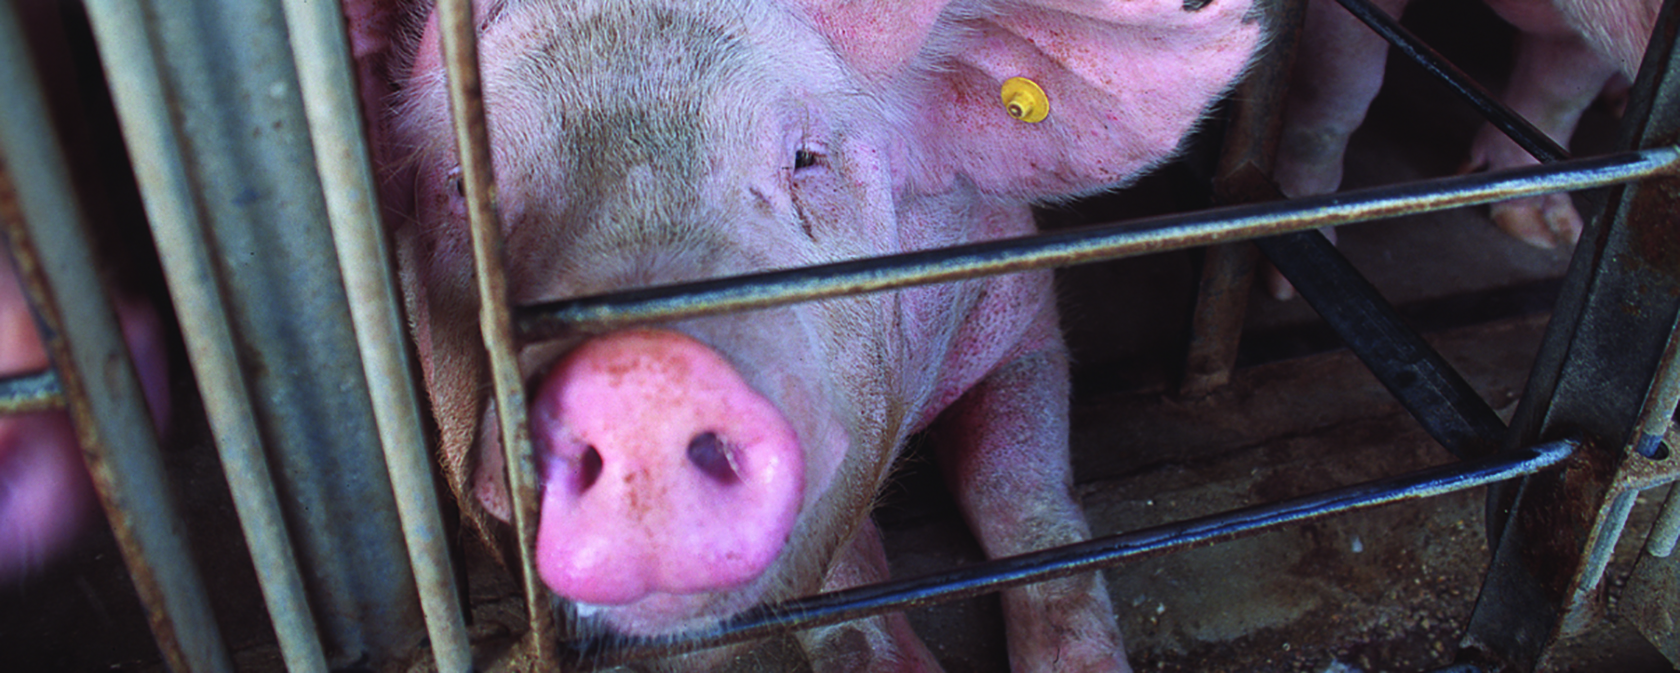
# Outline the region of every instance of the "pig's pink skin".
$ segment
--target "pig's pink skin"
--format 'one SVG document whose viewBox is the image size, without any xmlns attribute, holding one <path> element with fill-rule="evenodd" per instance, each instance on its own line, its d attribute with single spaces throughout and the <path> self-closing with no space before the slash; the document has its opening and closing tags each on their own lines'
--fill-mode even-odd
<svg viewBox="0 0 1680 673">
<path fill-rule="evenodd" d="M 1490 0 L 1487 4 L 1519 30 L 1514 70 L 1502 96 L 1506 103 L 1557 142 L 1567 143 L 1583 110 L 1604 90 L 1622 77 L 1631 78 L 1643 53 L 1659 3 L 1653 0 Z M 1286 108 L 1284 130 L 1274 175 L 1286 195 L 1303 196 L 1334 192 L 1341 184 L 1343 156 L 1348 138 L 1363 120 L 1369 105 L 1380 87 L 1388 49 L 1386 43 L 1332 0 L 1310 0 Z M 1503 231 L 1543 249 L 1576 242 L 1582 224 L 1566 193 L 1504 202 L 1491 206 L 1492 219 Z M 1495 170 L 1535 164 L 1536 160 L 1494 128 L 1486 125 L 1478 133 L 1466 164 L 1466 170 Z M 1294 293 L 1274 272 L 1269 281 L 1275 296 L 1286 299 Z M 1378 0 L 1377 6 L 1398 17 L 1408 0 Z"/>
<path fill-rule="evenodd" d="M 516 303 L 1031 234 L 1030 202 L 1108 188 L 1163 159 L 1244 68 L 1263 35 L 1247 0 L 1220 0 L 1193 12 L 1180 0 L 1116 2 L 854 2 L 733 0 L 705 3 L 587 0 L 571 3 L 492 3 L 477 7 L 499 202 L 507 239 L 509 284 Z M 1039 272 L 658 325 L 656 330 L 525 346 L 519 352 L 522 375 L 539 383 L 530 419 L 548 474 L 536 554 L 565 567 L 565 540 L 589 530 L 560 511 L 576 471 L 554 467 L 579 454 L 562 400 L 574 348 L 586 364 L 651 333 L 713 361 L 705 380 L 726 382 L 723 407 L 789 430 L 800 454 L 796 472 L 771 475 L 765 501 L 793 500 L 794 520 L 783 544 L 781 513 L 739 515 L 759 539 L 746 544 L 762 572 L 714 571 L 697 558 L 647 557 L 637 541 L 682 531 L 637 532 L 616 542 L 629 576 L 607 577 L 608 564 L 554 582 L 589 622 L 638 635 L 701 627 L 764 601 L 884 579 L 886 568 L 867 510 L 905 439 L 948 410 L 939 453 L 987 552 L 1001 555 L 1086 538 L 1086 528 L 1071 492 L 1066 440 L 1067 375 L 1049 273 Z M 470 513 L 491 530 L 510 510 L 475 319 L 475 299 L 433 18 L 421 32 L 387 130 L 415 176 L 413 221 L 396 234 L 406 294 L 447 471 Z M 1018 670 L 1126 670 L 1120 639 L 1099 576 L 1009 592 L 1010 648 Z M 819 670 L 916 670 L 936 667 L 899 616 L 821 630 L 801 637 Z M 997 94 L 1004 78 L 1035 78 L 1052 96 L 1050 119 L 1032 126 L 1007 117 Z M 591 524 L 672 525 L 676 512 L 646 518 L 626 503 Z M 636 387 L 652 390 L 690 386 L 683 377 L 648 374 Z M 663 503 L 669 492 L 627 492 L 625 497 Z M 715 400 L 673 403 L 692 416 Z M 606 480 L 609 449 L 597 446 Z"/>
<path fill-rule="evenodd" d="M 92 482 L 83 463 L 79 444 L 66 411 L 51 411 L 0 417 L 0 582 L 15 579 L 41 567 L 72 546 L 79 534 L 96 520 L 97 504 Z M 49 361 L 8 257 L 0 254 L 0 376 L 11 376 L 44 370 Z M 148 304 L 123 300 L 118 307 L 120 320 L 156 425 L 161 428 L 170 411 L 165 376 L 166 361 L 159 320 Z"/>
</svg>

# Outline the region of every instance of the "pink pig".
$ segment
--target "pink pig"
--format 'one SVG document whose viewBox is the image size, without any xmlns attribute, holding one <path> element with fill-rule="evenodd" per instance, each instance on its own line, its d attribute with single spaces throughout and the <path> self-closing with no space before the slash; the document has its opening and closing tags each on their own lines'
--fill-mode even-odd
<svg viewBox="0 0 1680 673">
<path fill-rule="evenodd" d="M 663 0 L 509 1 L 478 6 L 485 88 L 513 299 L 517 304 L 1031 234 L 1030 202 L 1112 188 L 1164 159 L 1241 73 L 1263 38 L 1263 24 L 1248 0 L 1020 1 Z M 536 557 L 542 579 L 590 626 L 612 633 L 654 635 L 704 627 L 759 603 L 886 579 L 886 563 L 869 508 L 909 435 L 931 427 L 943 469 L 986 553 L 999 557 L 1086 539 L 1089 531 L 1070 489 L 1067 367 L 1049 273 L 1039 272 L 790 306 L 524 346 L 519 352 L 543 486 Z M 464 212 L 433 17 L 406 58 L 391 57 L 399 101 L 373 128 L 393 166 L 414 172 L 413 211 L 397 234 L 415 336 L 452 483 L 487 536 L 499 534 L 510 507 L 478 330 Z M 1087 575 L 1009 591 L 1003 596 L 1014 670 L 1127 670 L 1119 633 L 1100 576 Z M 937 669 L 900 615 L 816 630 L 800 637 L 819 670 Z M 377 72 L 390 38 L 360 27 L 393 24 L 373 1 L 348 7 L 363 73 Z M 1034 80 L 1048 96 L 1048 118 L 1032 124 L 1010 116 L 999 88 L 1014 76 Z"/>
<path fill-rule="evenodd" d="M 1655 0 L 1490 0 L 1487 4 L 1519 30 L 1514 69 L 1503 96 L 1504 102 L 1554 140 L 1567 144 L 1583 111 L 1606 89 L 1635 75 L 1661 3 Z M 1277 159 L 1276 179 L 1286 195 L 1301 196 L 1333 192 L 1341 185 L 1343 154 L 1349 137 L 1359 125 L 1381 84 L 1389 44 L 1332 0 L 1309 0 L 1306 20 L 1285 113 L 1285 128 Z M 1491 217 L 1503 231 L 1542 249 L 1576 242 L 1583 226 L 1566 193 L 1506 201 L 1492 206 Z M 1483 125 L 1472 146 L 1466 169 L 1505 169 L 1539 162 L 1491 125 Z M 1378 0 L 1375 4 L 1397 17 L 1410 0 Z"/>
</svg>

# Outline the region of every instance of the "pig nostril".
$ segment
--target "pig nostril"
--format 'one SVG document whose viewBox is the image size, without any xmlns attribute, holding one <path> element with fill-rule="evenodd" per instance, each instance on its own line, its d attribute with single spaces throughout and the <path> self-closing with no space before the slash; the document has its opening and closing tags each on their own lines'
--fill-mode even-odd
<svg viewBox="0 0 1680 673">
<path fill-rule="evenodd" d="M 596 481 L 602 472 L 603 462 L 601 456 L 594 446 L 588 446 L 580 459 L 578 476 L 579 480 L 579 491 L 588 490 Z"/>
<path fill-rule="evenodd" d="M 738 476 L 730 462 L 728 453 L 724 443 L 715 432 L 707 431 L 695 436 L 689 443 L 687 450 L 688 460 L 706 474 L 717 481 L 727 484 L 738 481 Z"/>
</svg>

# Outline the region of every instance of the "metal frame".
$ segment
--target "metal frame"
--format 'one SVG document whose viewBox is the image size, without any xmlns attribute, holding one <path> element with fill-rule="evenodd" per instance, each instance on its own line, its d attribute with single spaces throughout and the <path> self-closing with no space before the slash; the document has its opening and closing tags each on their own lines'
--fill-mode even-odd
<svg viewBox="0 0 1680 673">
<path fill-rule="evenodd" d="M 1673 336 L 1680 313 L 1680 243 L 1661 216 L 1676 213 L 1680 105 L 1673 50 L 1679 2 L 1669 2 L 1638 81 L 1625 153 L 1533 168 L 1111 224 L 955 248 L 518 307 L 507 307 L 481 105 L 469 2 L 440 2 L 451 96 L 473 229 L 483 313 L 516 508 L 530 634 L 516 655 L 537 666 L 598 665 L 824 624 L 1076 573 L 1311 518 L 1528 475 L 1508 503 L 1510 515 L 1459 658 L 1464 666 L 1530 670 L 1560 635 L 1592 615 L 1598 578 L 1636 491 L 1680 478 L 1663 445 L 1680 391 Z M 536 481 L 524 429 L 524 392 L 510 358 L 515 343 L 665 320 L 1268 237 L 1262 246 L 1443 446 L 1473 460 L 1313 496 L 992 562 L 953 572 L 765 606 L 710 632 L 655 643 L 563 641 L 530 560 Z M 422 616 L 440 671 L 470 670 L 471 655 L 432 480 L 367 160 L 336 5 L 293 0 L 238 4 L 89 0 L 89 8 L 198 380 L 288 668 L 311 671 L 403 656 L 413 649 Z M 1323 226 L 1633 181 L 1583 237 L 1523 406 L 1508 433 L 1474 395 L 1311 230 Z M 109 308 L 96 284 L 62 168 L 10 173 L 24 227 L 6 232 L 50 341 L 56 373 L 9 381 L 33 392 L 1 395 L 5 411 L 69 406 L 166 660 L 175 670 L 228 670 L 229 661 L 179 539 L 148 531 L 179 529 L 156 458 L 129 458 L 128 438 L 145 445 L 135 386 L 105 393 L 80 382 L 93 357 L 126 360 Z M 1267 201 L 1273 104 L 1259 103 L 1227 152 L 1220 187 L 1223 201 Z M 0 161 L 55 156 L 43 111 L 21 103 L 0 114 Z M 38 92 L 9 14 L 1 13 L 0 91 Z M 1641 627 L 1675 658 L 1672 597 L 1640 604 Z M 1671 583 L 1668 535 L 1639 566 L 1635 581 Z M 1187 390 L 1218 384 L 1221 355 L 1212 354 Z M 320 516 L 348 506 L 369 525 L 352 531 Z M 253 250 L 289 257 L 286 265 L 242 264 L 241 256 Z M 1564 154 L 1528 129 L 1529 145 L 1549 160 Z M 301 376 L 251 360 L 309 362 Z M 307 397 L 325 388 L 349 392 L 327 407 Z M 1408 39 L 1380 16 L 1363 16 L 1397 40 Z M 312 334 L 299 335 L 286 324 L 310 313 Z M 1661 517 L 1680 533 L 1680 498 Z M 1243 255 L 1222 274 L 1240 284 Z M 1290 265 L 1308 256 L 1330 263 Z"/>
</svg>

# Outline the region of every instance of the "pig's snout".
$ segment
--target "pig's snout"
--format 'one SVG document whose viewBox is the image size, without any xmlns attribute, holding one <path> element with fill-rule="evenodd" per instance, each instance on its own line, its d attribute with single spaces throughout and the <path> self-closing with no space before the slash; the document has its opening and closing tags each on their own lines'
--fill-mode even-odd
<svg viewBox="0 0 1680 673">
<path fill-rule="evenodd" d="M 692 594 L 737 588 L 759 577 L 779 554 L 795 522 L 803 495 L 804 463 L 797 435 L 777 407 L 750 386 L 719 353 L 687 336 L 670 331 L 639 330 L 608 335 L 587 342 L 556 364 L 539 387 L 532 410 L 533 436 L 543 463 L 544 483 L 536 557 L 540 574 L 553 591 L 571 600 L 594 605 L 624 605 L 657 594 Z"/>
</svg>

